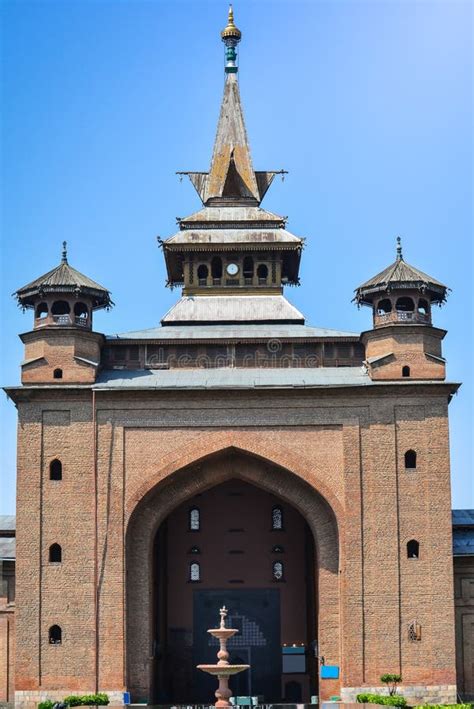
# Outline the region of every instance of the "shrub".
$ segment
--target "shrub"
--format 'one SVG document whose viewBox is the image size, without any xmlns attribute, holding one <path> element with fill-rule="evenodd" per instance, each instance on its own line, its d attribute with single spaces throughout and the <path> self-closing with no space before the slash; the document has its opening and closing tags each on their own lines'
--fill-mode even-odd
<svg viewBox="0 0 474 709">
<path fill-rule="evenodd" d="M 98 694 L 82 695 L 84 696 L 71 695 L 64 698 L 62 702 L 70 707 L 87 706 L 105 706 L 109 704 L 109 699 L 107 693 L 96 693 Z M 38 704 L 38 709 L 53 709 L 55 702 L 51 700 L 46 700 Z"/>
<path fill-rule="evenodd" d="M 377 694 L 367 693 L 362 693 L 357 695 L 356 700 L 359 703 L 367 703 L 385 705 L 397 707 L 404 707 L 408 704 L 404 697 L 396 695 L 390 696 L 386 696 Z"/>
<path fill-rule="evenodd" d="M 389 691 L 389 695 L 392 696 L 396 694 L 397 686 L 402 680 L 401 675 L 392 673 L 385 673 L 380 677 L 380 681 L 388 686 Z"/>
<path fill-rule="evenodd" d="M 52 709 L 54 702 L 51 700 L 44 700 L 38 704 L 38 709 Z"/>
</svg>

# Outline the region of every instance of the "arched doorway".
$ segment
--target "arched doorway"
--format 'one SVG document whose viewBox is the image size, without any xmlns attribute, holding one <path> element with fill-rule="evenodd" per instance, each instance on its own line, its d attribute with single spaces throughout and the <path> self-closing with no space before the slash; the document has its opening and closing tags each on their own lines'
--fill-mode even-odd
<svg viewBox="0 0 474 709">
<path fill-rule="evenodd" d="M 194 668 L 198 663 L 215 663 L 218 643 L 206 633 L 209 627 L 216 627 L 219 608 L 224 604 L 228 609 L 228 627 L 237 627 L 240 633 L 229 641 L 230 661 L 236 664 L 251 664 L 250 670 L 231 679 L 231 687 L 235 695 L 260 696 L 267 702 L 277 703 L 297 698 L 308 703 L 317 686 L 317 667 L 314 650 L 317 636 L 316 619 L 315 555 L 312 534 L 304 518 L 293 506 L 274 495 L 238 478 L 233 478 L 192 497 L 175 509 L 160 526 L 155 537 L 153 560 L 154 590 L 154 636 L 153 703 L 189 704 L 209 702 L 216 688 L 216 680 Z"/>
<path fill-rule="evenodd" d="M 339 542 L 338 527 L 333 509 L 317 490 L 302 477 L 264 458 L 230 447 L 198 460 L 179 469 L 148 489 L 137 501 L 129 520 L 126 538 L 126 563 L 127 687 L 131 693 L 132 701 L 157 701 L 159 693 L 163 691 L 159 666 L 166 667 L 165 655 L 170 652 L 163 634 L 165 626 L 163 609 L 167 602 L 163 584 L 155 570 L 163 569 L 166 535 L 160 529 L 167 518 L 172 519 L 173 511 L 183 508 L 189 514 L 195 505 L 195 498 L 230 481 L 242 481 L 274 498 L 275 504 L 282 503 L 302 519 L 303 527 L 310 530 L 310 539 L 314 545 L 312 572 L 314 583 L 312 626 L 306 631 L 306 658 L 323 655 L 336 665 L 340 664 Z M 212 620 L 202 621 L 206 628 L 216 624 L 215 616 L 220 599 L 216 597 L 209 606 Z M 295 679 L 278 686 L 282 696 L 289 692 L 293 698 L 296 694 Z M 182 642 L 194 645 L 194 637 L 189 636 Z M 312 644 L 311 638 L 317 629 L 317 642 Z M 241 591 L 252 589 L 243 585 L 238 585 Z M 162 627 L 161 635 L 157 635 L 157 629 Z M 316 688 L 314 684 L 310 688 L 313 694 Z M 317 673 L 314 661 L 314 678 Z M 307 578 L 302 583 L 307 588 Z M 308 576 L 309 563 L 305 567 Z M 183 623 L 184 634 L 188 631 Z M 198 662 L 207 659 L 199 657 Z M 280 646 L 280 664 L 282 655 Z"/>
</svg>

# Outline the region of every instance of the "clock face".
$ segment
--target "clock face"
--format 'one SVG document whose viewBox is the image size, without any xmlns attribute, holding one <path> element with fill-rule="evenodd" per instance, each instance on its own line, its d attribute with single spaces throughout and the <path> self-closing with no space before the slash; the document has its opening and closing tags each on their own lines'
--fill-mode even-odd
<svg viewBox="0 0 474 709">
<path fill-rule="evenodd" d="M 238 272 L 239 271 L 239 267 L 236 263 L 231 263 L 227 265 L 226 270 L 227 274 L 231 276 L 235 276 Z"/>
</svg>

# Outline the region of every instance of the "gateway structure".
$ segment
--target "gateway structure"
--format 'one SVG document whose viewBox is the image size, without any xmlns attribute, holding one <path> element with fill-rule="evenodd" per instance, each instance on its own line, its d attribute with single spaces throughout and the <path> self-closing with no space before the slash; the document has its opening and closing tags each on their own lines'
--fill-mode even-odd
<svg viewBox="0 0 474 709">
<path fill-rule="evenodd" d="M 445 332 L 432 324 L 432 308 L 445 302 L 447 286 L 406 263 L 399 243 L 394 263 L 356 290 L 356 301 L 373 309 L 373 328 L 361 334 L 311 327 L 284 295 L 285 287 L 298 283 L 303 239 L 287 230 L 286 219 L 260 206 L 277 171 L 254 171 L 239 95 L 236 49 L 241 37 L 231 15 L 222 36 L 226 48 L 225 87 L 210 171 L 187 173 L 203 202 L 200 211 L 180 220 L 178 233 L 162 242 L 170 286 L 182 286 L 182 297 L 155 328 L 107 337 L 93 330 L 93 311 L 112 306 L 109 290 L 69 266 L 66 250 L 58 267 L 17 291 L 19 304 L 34 311 L 34 329 L 20 336 L 25 345 L 21 386 L 7 389 L 19 409 L 16 691 L 19 704 L 81 692 L 106 691 L 119 703 L 127 690 L 133 701 L 196 703 L 209 701 L 213 688 L 194 665 L 214 660 L 216 648 L 206 634 L 220 605 L 227 605 L 231 626 L 241 630 L 230 648 L 230 662 L 252 666 L 236 680 L 233 693 L 262 696 L 266 702 L 308 702 L 311 696 L 353 698 L 361 688 L 378 688 L 382 672 L 401 673 L 404 693 L 414 701 L 454 701 L 456 697 L 447 404 L 459 385 L 447 382 L 441 345 Z"/>
</svg>

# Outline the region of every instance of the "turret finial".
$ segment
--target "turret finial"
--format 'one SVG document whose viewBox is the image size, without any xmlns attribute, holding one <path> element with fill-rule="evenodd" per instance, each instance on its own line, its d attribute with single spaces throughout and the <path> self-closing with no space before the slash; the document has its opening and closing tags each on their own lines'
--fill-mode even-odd
<svg viewBox="0 0 474 709">
<path fill-rule="evenodd" d="M 396 248 L 397 255 L 397 259 L 398 261 L 403 260 L 402 249 L 401 242 L 401 238 L 399 235 L 397 238 L 397 250 Z"/>
<path fill-rule="evenodd" d="M 67 242 L 65 241 L 63 241 L 62 247 L 63 245 L 61 262 L 66 264 L 68 263 L 67 258 Z"/>
<path fill-rule="evenodd" d="M 221 37 L 226 47 L 225 54 L 226 61 L 225 68 L 225 73 L 237 73 L 238 69 L 237 62 L 237 53 L 236 48 L 241 39 L 241 32 L 235 25 L 232 5 L 229 5 L 228 20 L 227 26 L 221 31 Z"/>
</svg>

